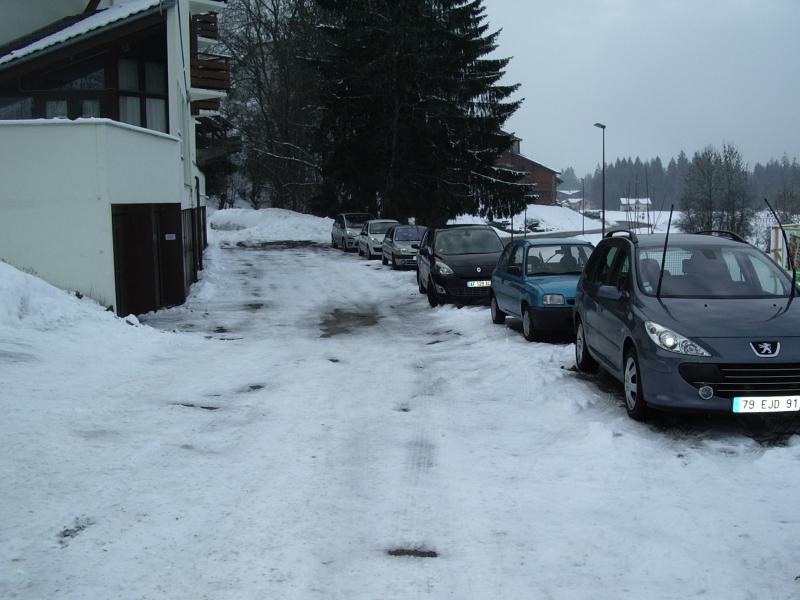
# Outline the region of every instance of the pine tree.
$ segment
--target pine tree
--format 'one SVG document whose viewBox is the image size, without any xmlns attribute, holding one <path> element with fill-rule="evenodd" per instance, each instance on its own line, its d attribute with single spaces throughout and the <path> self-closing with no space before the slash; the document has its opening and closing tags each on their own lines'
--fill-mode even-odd
<svg viewBox="0 0 800 600">
<path fill-rule="evenodd" d="M 335 206 L 373 210 L 402 220 L 413 215 L 424 224 L 439 225 L 460 213 L 492 212 L 499 217 L 520 211 L 527 187 L 516 184 L 521 174 L 494 167 L 497 156 L 510 147 L 511 138 L 500 129 L 520 104 L 506 100 L 518 87 L 497 85 L 509 60 L 484 58 L 495 49 L 498 32 L 489 33 L 481 0 L 316 0 L 329 14 L 328 51 L 322 60 L 324 112 L 320 145 L 324 159 L 323 172 Z"/>
</svg>

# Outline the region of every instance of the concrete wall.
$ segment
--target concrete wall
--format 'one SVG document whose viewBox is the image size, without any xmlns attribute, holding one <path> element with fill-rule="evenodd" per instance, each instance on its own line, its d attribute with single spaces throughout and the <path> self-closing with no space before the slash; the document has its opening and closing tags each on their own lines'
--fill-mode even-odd
<svg viewBox="0 0 800 600">
<path fill-rule="evenodd" d="M 105 305 L 116 305 L 111 205 L 126 203 L 175 203 L 180 197 L 184 205 L 179 167 L 179 141 L 173 137 L 103 119 L 84 119 L 76 121 L 58 120 L 10 121 L 0 123 L 0 259 L 64 289 L 79 291 Z"/>
</svg>

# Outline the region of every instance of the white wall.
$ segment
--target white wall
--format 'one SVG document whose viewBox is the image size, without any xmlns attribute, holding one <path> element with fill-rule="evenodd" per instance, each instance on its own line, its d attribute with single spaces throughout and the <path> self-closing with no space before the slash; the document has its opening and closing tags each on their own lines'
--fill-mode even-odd
<svg viewBox="0 0 800 600">
<path fill-rule="evenodd" d="M 79 291 L 105 305 L 116 305 L 111 204 L 132 203 L 173 203 L 184 200 L 181 193 L 182 181 L 179 175 L 179 141 L 171 136 L 102 119 L 83 119 L 78 121 L 58 120 L 15 121 L 0 122 L 0 258 L 63 289 Z"/>
</svg>

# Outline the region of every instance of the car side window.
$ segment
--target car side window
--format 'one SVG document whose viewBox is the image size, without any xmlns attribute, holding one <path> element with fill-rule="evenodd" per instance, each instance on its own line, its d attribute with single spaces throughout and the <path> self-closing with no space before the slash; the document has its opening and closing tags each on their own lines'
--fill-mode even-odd
<svg viewBox="0 0 800 600">
<path fill-rule="evenodd" d="M 514 273 L 521 274 L 523 258 L 523 245 L 517 244 L 512 251 L 509 261 L 507 270 Z"/>
<path fill-rule="evenodd" d="M 609 246 L 601 256 L 599 264 L 593 275 L 592 280 L 601 285 L 609 285 L 608 281 L 609 281 L 616 258 L 620 248 L 616 246 Z"/>
<path fill-rule="evenodd" d="M 503 251 L 498 262 L 498 266 L 501 270 L 505 270 L 508 264 L 509 257 L 513 249 L 513 245 L 507 245 Z"/>
<path fill-rule="evenodd" d="M 385 240 L 390 241 L 391 241 L 394 234 L 394 227 L 390 227 L 387 231 L 385 235 Z"/>
<path fill-rule="evenodd" d="M 604 282 L 604 285 L 611 285 L 620 288 L 627 288 L 630 280 L 630 262 L 628 252 L 622 249 L 618 254 L 619 255 L 613 268 L 609 275 L 608 282 Z"/>
</svg>

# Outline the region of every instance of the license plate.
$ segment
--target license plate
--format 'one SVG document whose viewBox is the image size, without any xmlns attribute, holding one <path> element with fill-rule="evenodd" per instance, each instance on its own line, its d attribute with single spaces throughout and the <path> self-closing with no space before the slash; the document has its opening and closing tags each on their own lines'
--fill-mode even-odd
<svg viewBox="0 0 800 600">
<path fill-rule="evenodd" d="M 475 281 L 467 281 L 466 286 L 470 288 L 483 287 L 490 287 L 492 281 L 488 280 L 479 280 Z"/>
<path fill-rule="evenodd" d="M 771 397 L 734 397 L 733 402 L 733 413 L 758 413 L 781 412 L 791 412 L 800 411 L 800 396 L 775 396 Z"/>
</svg>

